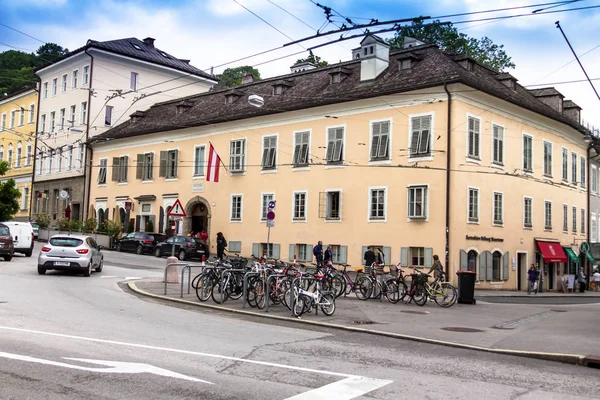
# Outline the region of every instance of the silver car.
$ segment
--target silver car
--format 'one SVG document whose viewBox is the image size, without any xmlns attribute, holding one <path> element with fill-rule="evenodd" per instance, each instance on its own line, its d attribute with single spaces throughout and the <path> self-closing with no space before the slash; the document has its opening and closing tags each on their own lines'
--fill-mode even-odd
<svg viewBox="0 0 600 400">
<path fill-rule="evenodd" d="M 104 247 L 98 245 L 92 237 L 81 235 L 57 235 L 50 238 L 48 243 L 43 246 L 38 258 L 38 273 L 43 275 L 48 270 L 63 270 L 80 271 L 84 276 L 89 277 L 94 269 L 97 272 L 101 272 L 103 267 L 103 255 L 101 251 Z"/>
</svg>

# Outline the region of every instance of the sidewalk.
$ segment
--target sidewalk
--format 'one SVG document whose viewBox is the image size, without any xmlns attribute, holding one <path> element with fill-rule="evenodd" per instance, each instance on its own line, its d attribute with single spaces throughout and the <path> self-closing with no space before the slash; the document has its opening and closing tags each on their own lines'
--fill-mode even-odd
<svg viewBox="0 0 600 400">
<path fill-rule="evenodd" d="M 302 321 L 332 324 L 337 327 L 373 331 L 380 334 L 405 335 L 426 339 L 480 347 L 484 349 L 513 350 L 524 352 L 538 352 L 585 356 L 600 353 L 597 349 L 597 337 L 599 330 L 600 304 L 563 305 L 513 304 L 492 304 L 485 301 L 485 293 L 477 292 L 478 300 L 476 305 L 457 304 L 446 310 L 429 301 L 423 308 L 413 304 L 391 304 L 386 299 L 362 301 L 357 299 L 354 294 L 336 299 L 336 311 L 332 317 L 311 313 L 302 316 Z M 235 313 L 243 310 L 241 300 L 228 300 L 221 307 L 211 300 L 200 304 L 193 288 L 187 295 L 187 283 L 184 288 L 184 296 L 180 299 L 180 284 L 168 284 L 166 298 L 176 301 L 180 300 L 204 306 L 225 308 Z M 160 278 L 133 281 L 128 286 L 139 293 L 162 297 L 164 293 L 164 284 Z M 271 306 L 268 316 L 296 320 L 284 305 Z M 267 316 L 266 310 L 261 310 L 247 306 L 244 311 L 261 316 Z M 552 293 L 537 294 L 541 298 L 557 297 Z M 600 298 L 591 295 L 587 296 L 600 302 Z"/>
</svg>

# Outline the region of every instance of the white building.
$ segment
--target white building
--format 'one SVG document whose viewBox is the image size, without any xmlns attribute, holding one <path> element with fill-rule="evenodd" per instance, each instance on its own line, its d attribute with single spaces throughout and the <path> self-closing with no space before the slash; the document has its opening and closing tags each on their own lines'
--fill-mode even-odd
<svg viewBox="0 0 600 400">
<path fill-rule="evenodd" d="M 33 218 L 42 213 L 49 215 L 53 221 L 64 216 L 69 204 L 72 218 L 78 220 L 85 218 L 89 197 L 89 169 L 94 160 L 86 145 L 88 139 L 127 119 L 133 112 L 146 110 L 153 104 L 209 90 L 217 82 L 214 77 L 189 64 L 189 60 L 179 59 L 155 47 L 153 38 L 127 38 L 103 42 L 89 40 L 85 46 L 71 52 L 59 60 L 39 69 L 36 73 L 40 79 L 40 94 L 38 102 L 38 111 L 33 198 L 41 198 L 42 207 L 34 210 Z M 60 200 L 59 192 L 64 189 L 70 194 L 68 199 Z M 136 161 L 125 156 L 124 160 L 131 164 Z"/>
</svg>

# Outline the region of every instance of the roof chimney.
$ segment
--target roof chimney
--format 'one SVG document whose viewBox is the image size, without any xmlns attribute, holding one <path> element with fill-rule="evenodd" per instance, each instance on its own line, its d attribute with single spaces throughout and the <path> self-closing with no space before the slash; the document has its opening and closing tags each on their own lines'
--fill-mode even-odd
<svg viewBox="0 0 600 400">
<path fill-rule="evenodd" d="M 369 34 L 361 41 L 360 53 L 361 65 L 361 81 L 371 81 L 376 79 L 389 65 L 389 45 L 384 40 L 377 36 Z"/>
<path fill-rule="evenodd" d="M 251 72 L 250 74 L 249 72 L 243 75 L 241 84 L 246 84 L 254 82 L 255 80 L 255 79 Z"/>
<path fill-rule="evenodd" d="M 577 104 L 570 100 L 564 100 L 563 103 L 563 115 L 580 124 L 581 124 L 581 120 L 580 116 L 581 108 Z"/>
<path fill-rule="evenodd" d="M 154 47 L 154 43 L 155 39 L 150 37 L 146 37 L 148 38 L 143 39 L 143 42 L 147 45 L 151 47 Z"/>
</svg>

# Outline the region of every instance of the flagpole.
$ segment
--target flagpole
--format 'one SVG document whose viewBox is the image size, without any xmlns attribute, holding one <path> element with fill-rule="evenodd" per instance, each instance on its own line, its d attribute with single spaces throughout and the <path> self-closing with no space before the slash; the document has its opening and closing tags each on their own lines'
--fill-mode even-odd
<svg viewBox="0 0 600 400">
<path fill-rule="evenodd" d="M 219 159 L 221 163 L 221 164 L 228 173 L 228 171 L 227 166 L 226 166 L 220 156 Z M 214 149 L 214 147 L 210 141 L 209 142 L 210 146 L 212 146 Z"/>
</svg>

